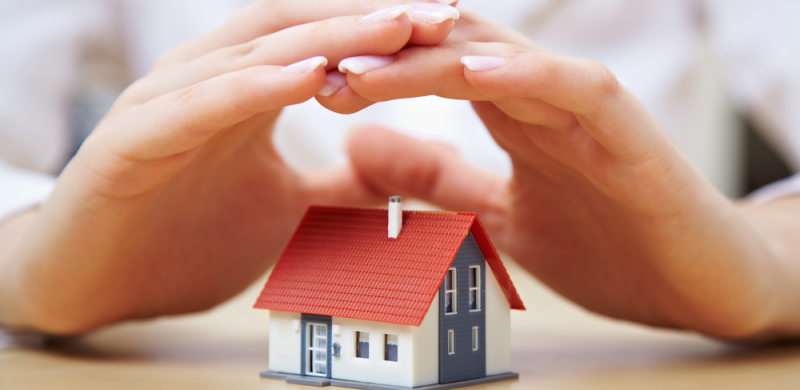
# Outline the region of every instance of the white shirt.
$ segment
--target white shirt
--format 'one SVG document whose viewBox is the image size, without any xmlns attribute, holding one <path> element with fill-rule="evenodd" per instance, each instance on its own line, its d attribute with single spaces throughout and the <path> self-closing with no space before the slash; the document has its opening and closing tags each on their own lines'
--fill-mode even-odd
<svg viewBox="0 0 800 390">
<path fill-rule="evenodd" d="M 502 1 L 462 0 L 459 7 L 472 9 L 519 30 L 552 50 L 603 62 L 664 123 L 693 164 L 721 190 L 732 197 L 741 194 L 741 133 L 734 116 L 736 111 L 747 113 L 795 172 L 800 170 L 800 43 L 800 24 L 792 19 L 800 14 L 800 3 L 791 1 L 701 0 L 560 0 Z M 0 219 L 45 200 L 56 175 L 74 149 L 81 128 L 91 128 L 127 82 L 144 75 L 154 60 L 171 47 L 218 25 L 243 5 L 244 0 L 7 0 L 0 4 L 0 167 Z M 312 101 L 285 109 L 274 141 L 291 166 L 305 168 L 346 162 L 341 146 L 348 125 L 366 121 L 383 123 L 422 138 L 437 139 L 453 144 L 468 162 L 501 174 L 510 175 L 509 157 L 494 142 L 467 103 L 430 97 L 375 105 L 355 115 L 344 116 L 325 111 Z M 800 176 L 761 192 L 761 200 L 800 191 Z"/>
</svg>

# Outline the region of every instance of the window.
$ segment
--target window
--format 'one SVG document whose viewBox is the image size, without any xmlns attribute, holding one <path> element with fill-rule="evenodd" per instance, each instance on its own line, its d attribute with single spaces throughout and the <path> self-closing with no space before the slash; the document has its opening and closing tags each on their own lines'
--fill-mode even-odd
<svg viewBox="0 0 800 390">
<path fill-rule="evenodd" d="M 444 282 L 445 298 L 445 314 L 453 314 L 457 313 L 457 309 L 456 268 L 450 268 L 446 274 Z"/>
<path fill-rule="evenodd" d="M 384 357 L 386 361 L 391 361 L 398 362 L 398 336 L 396 335 L 384 334 L 385 348 L 385 355 Z"/>
<path fill-rule="evenodd" d="M 481 275 L 480 266 L 470 266 L 469 271 L 469 307 L 470 311 L 477 311 L 481 310 L 480 301 L 481 301 L 480 286 Z"/>
<path fill-rule="evenodd" d="M 448 354 L 453 354 L 455 353 L 454 348 L 454 331 L 455 330 L 452 329 L 448 330 Z"/>
<path fill-rule="evenodd" d="M 476 326 L 472 328 L 472 350 L 474 351 L 478 351 L 479 347 L 479 327 Z"/>
<path fill-rule="evenodd" d="M 369 359 L 369 332 L 356 331 L 356 358 L 362 358 Z"/>
</svg>

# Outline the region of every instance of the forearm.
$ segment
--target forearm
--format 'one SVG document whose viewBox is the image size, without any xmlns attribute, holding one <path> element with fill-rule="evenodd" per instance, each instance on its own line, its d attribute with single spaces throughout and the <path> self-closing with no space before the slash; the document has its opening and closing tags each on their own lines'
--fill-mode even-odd
<svg viewBox="0 0 800 390">
<path fill-rule="evenodd" d="M 775 278 L 771 287 L 774 294 L 772 299 L 777 310 L 772 314 L 768 329 L 763 330 L 765 335 L 774 336 L 795 336 L 800 335 L 800 280 L 800 196 L 792 196 L 757 205 L 747 201 L 740 202 L 737 206 L 752 222 L 761 232 L 761 239 L 765 240 L 772 256 L 766 259 L 753 259 L 753 261 L 762 262 L 762 267 L 772 267 L 776 269 Z"/>
<path fill-rule="evenodd" d="M 26 319 L 20 303 L 19 288 L 21 280 L 19 270 L 21 265 L 14 257 L 24 236 L 28 234 L 34 220 L 38 213 L 38 209 L 30 209 L 14 215 L 0 222 L 0 324 L 14 328 L 26 328 L 32 325 Z"/>
</svg>

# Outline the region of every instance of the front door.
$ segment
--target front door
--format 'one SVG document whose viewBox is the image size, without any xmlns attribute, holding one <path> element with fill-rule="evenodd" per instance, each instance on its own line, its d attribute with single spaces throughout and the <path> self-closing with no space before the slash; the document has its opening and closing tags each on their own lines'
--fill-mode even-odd
<svg viewBox="0 0 800 390">
<path fill-rule="evenodd" d="M 305 313 L 301 315 L 302 323 L 302 336 L 301 369 L 303 374 L 311 376 L 331 377 L 331 342 L 332 330 L 331 323 L 332 318 L 328 316 L 314 315 Z"/>
<path fill-rule="evenodd" d="M 327 366 L 327 325 L 323 324 L 307 323 L 307 357 L 308 361 L 306 375 L 327 376 L 328 369 Z"/>
</svg>

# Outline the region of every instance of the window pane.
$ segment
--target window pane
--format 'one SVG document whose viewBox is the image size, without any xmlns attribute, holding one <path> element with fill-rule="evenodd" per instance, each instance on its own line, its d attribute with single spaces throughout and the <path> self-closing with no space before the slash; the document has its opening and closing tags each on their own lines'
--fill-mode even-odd
<svg viewBox="0 0 800 390">
<path fill-rule="evenodd" d="M 450 313 L 454 312 L 453 307 L 452 297 L 453 293 L 451 292 L 446 292 L 445 295 L 445 313 Z"/>
<path fill-rule="evenodd" d="M 478 308 L 477 305 L 477 290 L 470 290 L 469 293 L 469 308 L 470 310 L 474 310 Z"/>
<path fill-rule="evenodd" d="M 393 335 L 385 334 L 385 360 L 390 361 L 398 361 L 398 335 Z"/>
<path fill-rule="evenodd" d="M 327 326 L 325 325 L 318 325 L 316 326 L 317 330 L 316 334 L 319 336 L 327 337 Z"/>
<path fill-rule="evenodd" d="M 323 375 L 327 374 L 326 369 L 326 363 L 315 363 L 314 368 L 315 366 L 315 373 Z"/>
<path fill-rule="evenodd" d="M 472 330 L 472 350 L 476 352 L 479 348 L 479 341 L 478 337 L 479 337 L 478 327 L 473 327 Z"/>
<path fill-rule="evenodd" d="M 452 276 L 453 270 L 448 270 L 445 277 L 445 290 L 453 290 L 453 285 Z"/>
<path fill-rule="evenodd" d="M 477 283 L 478 277 L 477 273 L 478 269 L 479 268 L 473 267 L 470 268 L 469 277 L 469 287 L 477 287 Z"/>
</svg>

